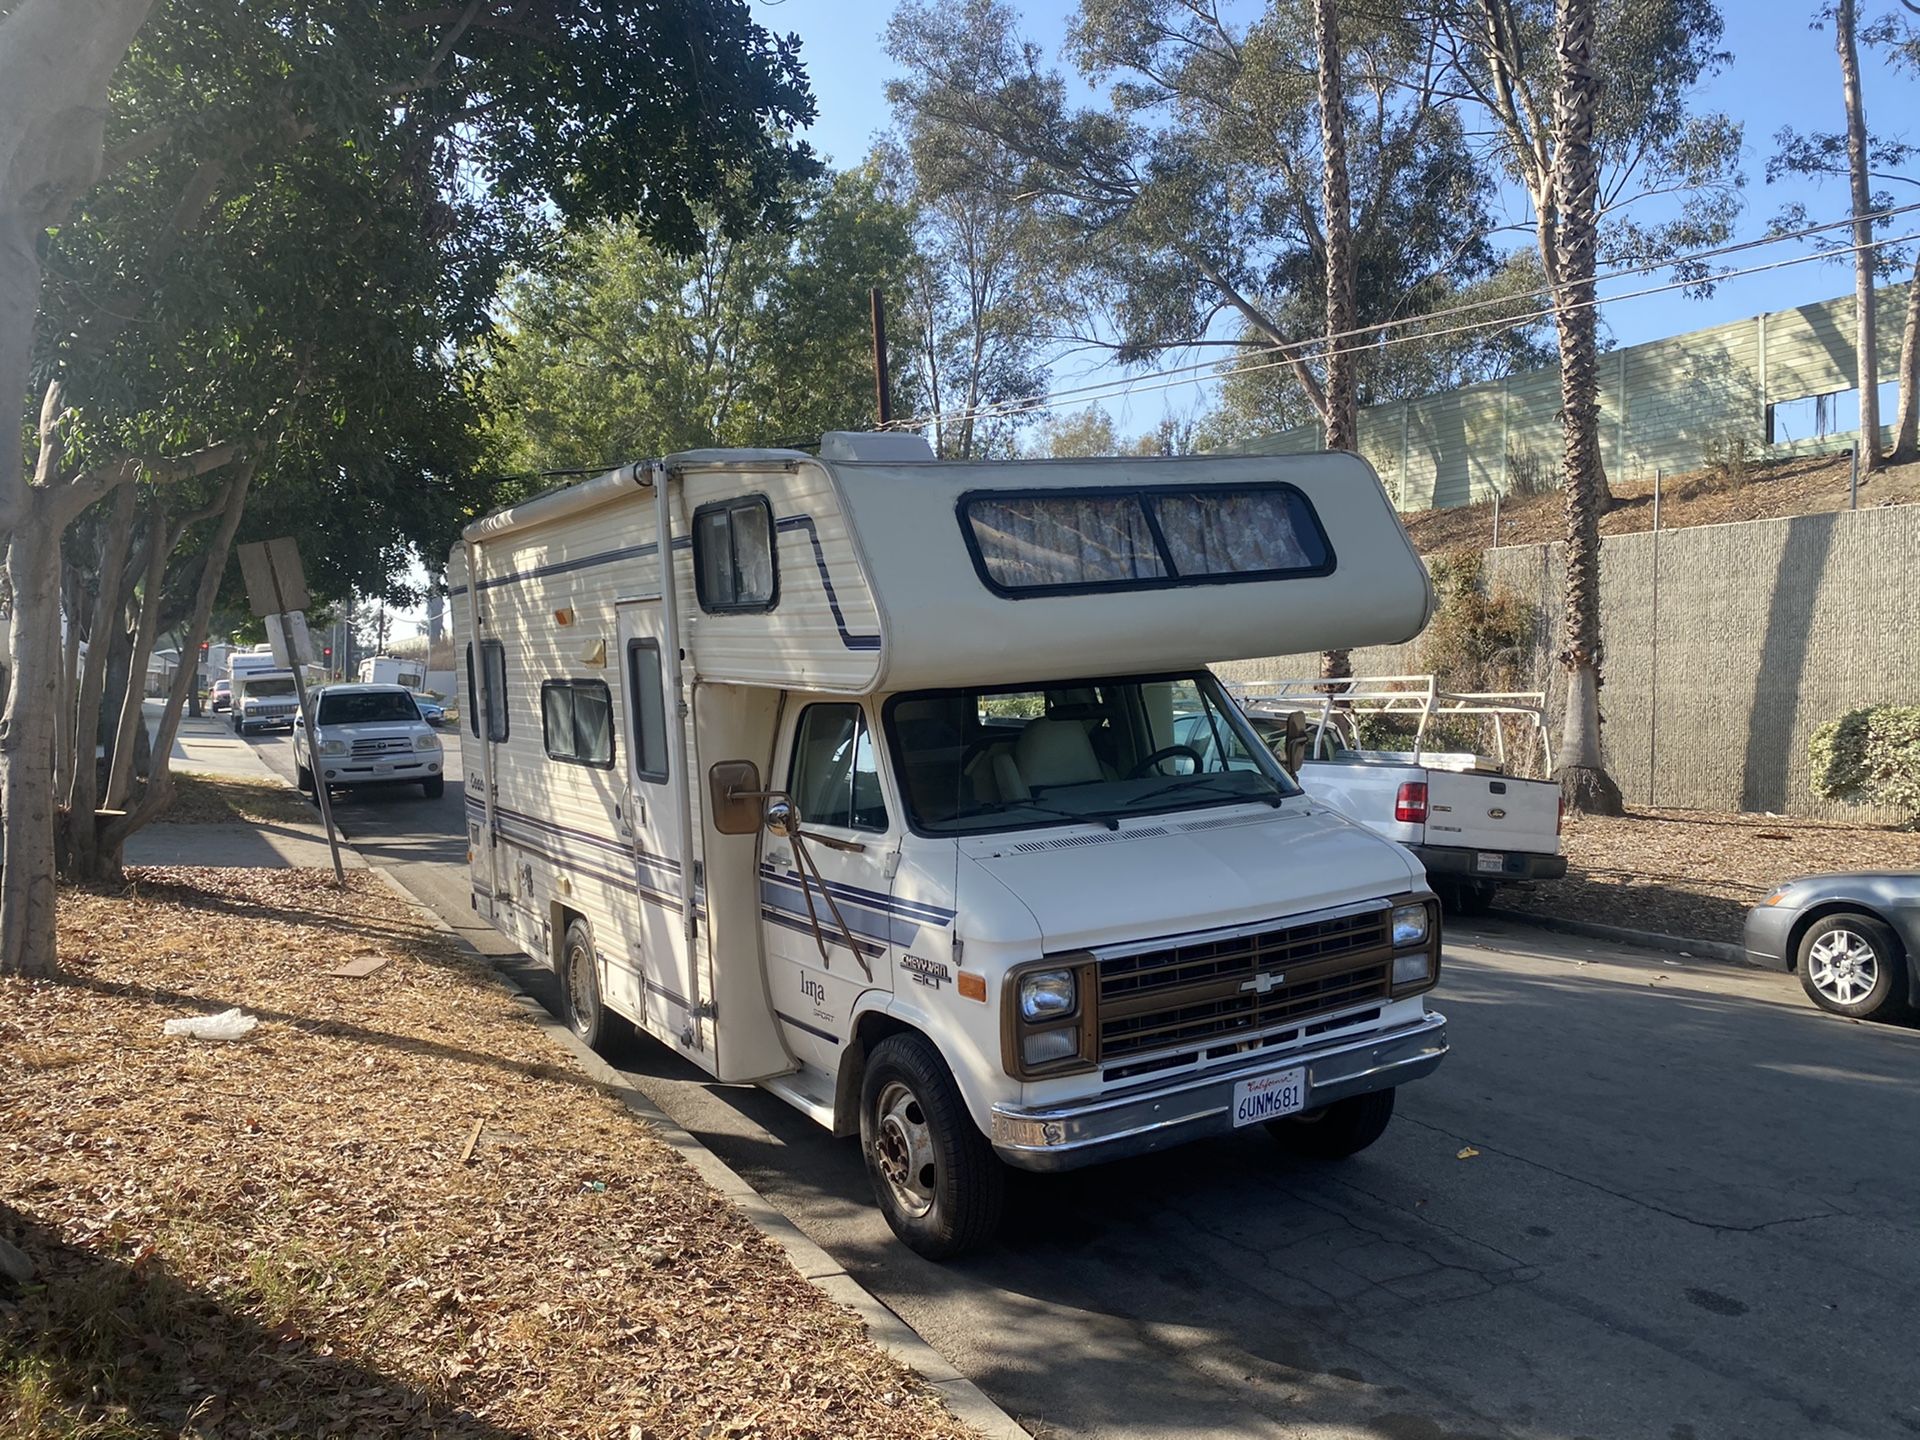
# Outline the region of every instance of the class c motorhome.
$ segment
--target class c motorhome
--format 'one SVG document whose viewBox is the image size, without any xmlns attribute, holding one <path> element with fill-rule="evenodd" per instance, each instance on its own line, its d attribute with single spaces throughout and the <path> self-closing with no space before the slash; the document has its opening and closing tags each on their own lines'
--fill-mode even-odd
<svg viewBox="0 0 1920 1440">
<path fill-rule="evenodd" d="M 1262 1123 L 1293 1152 L 1337 1158 L 1379 1137 L 1399 1085 L 1430 1073 L 1446 1054 L 1445 1021 L 1424 1002 L 1440 971 L 1439 913 L 1417 861 L 1299 791 L 1206 667 L 1208 661 L 1401 641 L 1421 630 L 1433 602 L 1424 570 L 1369 466 L 1350 454 L 937 463 L 917 437 L 828 435 L 820 451 L 698 451 L 624 467 L 473 522 L 450 557 L 449 579 L 467 702 L 464 777 L 475 909 L 559 972 L 568 1021 L 591 1044 L 631 1024 L 723 1081 L 761 1083 L 839 1135 L 859 1135 L 877 1200 L 895 1233 L 924 1255 L 952 1256 L 992 1233 L 1007 1165 L 1054 1171 Z"/>
</svg>

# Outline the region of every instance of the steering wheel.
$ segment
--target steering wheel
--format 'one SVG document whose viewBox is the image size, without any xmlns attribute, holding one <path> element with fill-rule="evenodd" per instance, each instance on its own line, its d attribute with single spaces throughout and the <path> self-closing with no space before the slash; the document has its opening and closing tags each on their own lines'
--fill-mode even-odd
<svg viewBox="0 0 1920 1440">
<path fill-rule="evenodd" d="M 1192 747 L 1182 744 L 1174 744 L 1154 751 L 1138 763 L 1129 774 L 1128 779 L 1144 778 L 1154 767 L 1168 759 L 1183 755 L 1193 760 L 1194 773 L 1198 772 L 1203 762 L 1199 753 Z"/>
</svg>

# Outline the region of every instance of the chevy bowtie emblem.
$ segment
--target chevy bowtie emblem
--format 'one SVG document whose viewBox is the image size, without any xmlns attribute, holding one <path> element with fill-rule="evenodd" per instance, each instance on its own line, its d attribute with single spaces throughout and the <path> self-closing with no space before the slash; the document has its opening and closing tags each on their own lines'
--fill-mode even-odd
<svg viewBox="0 0 1920 1440">
<path fill-rule="evenodd" d="M 1243 983 L 1240 988 L 1242 992 L 1250 992 L 1264 996 L 1276 987 L 1283 984 L 1286 977 L 1280 973 L 1262 973 Z"/>
</svg>

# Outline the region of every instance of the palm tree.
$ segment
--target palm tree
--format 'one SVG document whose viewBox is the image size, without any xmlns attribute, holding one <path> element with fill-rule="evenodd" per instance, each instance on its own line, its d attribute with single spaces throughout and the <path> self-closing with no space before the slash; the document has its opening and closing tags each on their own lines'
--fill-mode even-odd
<svg viewBox="0 0 1920 1440">
<path fill-rule="evenodd" d="M 1348 340 L 1355 326 L 1355 311 L 1349 175 L 1344 120 L 1343 56 L 1340 44 L 1337 0 L 1314 0 L 1317 53 L 1317 74 L 1323 163 L 1322 200 L 1326 284 L 1324 328 L 1326 339 L 1323 412 L 1327 450 L 1357 450 L 1357 411 L 1355 358 Z M 1322 653 L 1322 678 L 1337 679 L 1352 675 L 1350 651 L 1336 650 Z"/>
</svg>

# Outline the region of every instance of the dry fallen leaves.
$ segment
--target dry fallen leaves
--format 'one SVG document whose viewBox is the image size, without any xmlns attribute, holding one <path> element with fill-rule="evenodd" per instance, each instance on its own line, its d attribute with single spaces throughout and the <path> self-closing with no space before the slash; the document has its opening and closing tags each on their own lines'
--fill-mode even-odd
<svg viewBox="0 0 1920 1440">
<path fill-rule="evenodd" d="M 32 1286 L 0 1289 L 0 1432 L 11 1436 L 343 1434 L 495 1437 L 965 1435 L 928 1389 L 866 1342 L 857 1319 L 833 1306 L 624 1107 L 560 1058 L 492 976 L 454 954 L 371 876 L 355 872 L 344 895 L 319 871 L 135 870 L 128 894 L 70 891 L 63 896 L 63 980 L 0 982 L 0 1235 L 25 1249 L 40 1272 Z M 243 1046 L 163 1041 L 161 1020 L 239 1005 L 262 1022 Z M 327 976 L 343 953 L 385 955 L 391 963 L 359 981 Z"/>
</svg>

